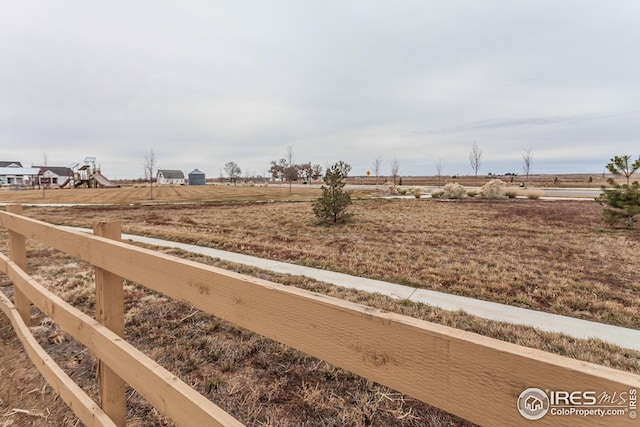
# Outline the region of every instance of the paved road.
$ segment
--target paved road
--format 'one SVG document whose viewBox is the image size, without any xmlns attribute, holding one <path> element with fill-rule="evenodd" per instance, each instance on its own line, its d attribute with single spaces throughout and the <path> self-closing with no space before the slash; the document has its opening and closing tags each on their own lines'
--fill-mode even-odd
<svg viewBox="0 0 640 427">
<path fill-rule="evenodd" d="M 139 236 L 124 234 L 121 238 L 157 246 L 178 248 L 186 251 L 279 273 L 304 276 L 339 286 L 386 295 L 398 299 L 404 299 L 439 307 L 446 310 L 457 311 L 461 310 L 473 315 L 486 319 L 530 326 L 546 331 L 561 333 L 580 339 L 595 338 L 627 348 L 640 351 L 640 330 L 631 329 L 557 315 L 464 297 L 401 285 L 281 262 L 199 246 Z M 68 227 L 76 230 L 87 231 L 91 230 Z"/>
</svg>

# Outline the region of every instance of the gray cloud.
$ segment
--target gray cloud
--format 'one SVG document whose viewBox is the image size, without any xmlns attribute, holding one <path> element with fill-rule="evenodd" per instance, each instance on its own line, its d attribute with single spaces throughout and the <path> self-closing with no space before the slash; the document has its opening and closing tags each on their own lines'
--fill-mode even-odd
<svg viewBox="0 0 640 427">
<path fill-rule="evenodd" d="M 533 171 L 557 173 L 599 169 L 613 154 L 637 154 L 640 61 L 636 45 L 640 35 L 640 3 L 620 0 L 615 7 L 598 1 L 496 1 L 401 2 L 377 1 L 261 2 L 253 1 L 184 3 L 148 1 L 82 2 L 4 1 L 0 22 L 0 131 L 2 157 L 39 164 L 45 151 L 51 163 L 68 164 L 95 155 L 106 173 L 118 177 L 140 177 L 145 154 L 153 147 L 162 166 L 187 170 L 197 167 L 215 176 L 224 163 L 233 159 L 246 171 L 266 171 L 270 160 L 282 157 L 287 146 L 293 146 L 298 160 L 322 164 L 341 159 L 354 164 L 354 173 L 364 173 L 379 154 L 386 164 L 398 157 L 403 174 L 435 173 L 434 160 L 442 157 L 449 173 L 469 173 L 468 152 L 474 139 L 484 149 L 486 170 L 519 169 L 523 147 L 532 147 L 537 159 Z"/>
<path fill-rule="evenodd" d="M 620 114 L 607 114 L 575 116 L 537 117 L 515 118 L 506 118 L 480 121 L 480 122 L 465 123 L 454 127 L 436 130 L 422 132 L 428 134 L 443 134 L 450 133 L 492 129 L 508 129 L 522 127 L 570 126 L 571 125 L 579 125 L 586 122 L 609 119 L 623 116 L 636 115 L 640 112 Z"/>
</svg>

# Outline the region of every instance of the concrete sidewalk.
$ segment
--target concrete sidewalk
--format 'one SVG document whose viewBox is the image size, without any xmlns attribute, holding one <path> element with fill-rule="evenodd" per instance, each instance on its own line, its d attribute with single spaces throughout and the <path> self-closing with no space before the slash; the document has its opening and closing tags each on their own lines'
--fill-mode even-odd
<svg viewBox="0 0 640 427">
<path fill-rule="evenodd" d="M 534 327 L 540 330 L 565 334 L 580 339 L 595 338 L 630 349 L 640 351 L 640 330 L 631 329 L 521 308 L 423 289 L 416 288 L 324 270 L 276 261 L 204 247 L 176 242 L 128 234 L 123 234 L 122 239 L 163 247 L 171 247 L 261 269 L 280 273 L 303 276 L 342 287 L 383 294 L 397 299 L 403 299 L 438 307 L 451 311 L 463 311 L 472 315 L 487 319 Z M 72 227 L 66 227 L 80 231 L 91 232 L 91 230 Z"/>
</svg>

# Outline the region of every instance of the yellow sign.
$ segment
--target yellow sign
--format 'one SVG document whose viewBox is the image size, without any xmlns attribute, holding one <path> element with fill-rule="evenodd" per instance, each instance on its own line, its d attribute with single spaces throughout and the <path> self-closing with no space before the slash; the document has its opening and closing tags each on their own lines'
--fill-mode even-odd
<svg viewBox="0 0 640 427">
<path fill-rule="evenodd" d="M 371 172 L 369 171 L 366 172 L 367 177 L 369 177 L 371 174 Z"/>
</svg>

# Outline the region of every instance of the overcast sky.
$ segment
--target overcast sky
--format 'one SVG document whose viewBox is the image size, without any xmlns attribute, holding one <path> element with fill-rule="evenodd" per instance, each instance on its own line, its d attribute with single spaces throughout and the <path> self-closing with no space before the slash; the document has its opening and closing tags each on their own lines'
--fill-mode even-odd
<svg viewBox="0 0 640 427">
<path fill-rule="evenodd" d="M 480 173 L 522 172 L 522 153 L 530 147 L 533 153 L 532 173 L 599 173 L 612 156 L 620 154 L 640 155 L 640 1 L 543 1 L 328 0 L 258 1 L 1 1 L 0 6 L 0 160 L 18 160 L 25 166 L 42 164 L 46 154 L 48 165 L 65 166 L 93 155 L 107 177 L 114 179 L 142 177 L 146 155 L 153 149 L 159 169 L 203 170 L 209 177 L 218 177 L 225 162 L 234 161 L 248 174 L 267 174 L 270 161 L 283 157 L 291 145 L 296 163 L 309 162 L 325 165 L 342 159 L 353 165 L 353 174 L 364 174 L 380 155 L 383 174 L 389 174 L 391 161 L 397 157 L 401 175 L 434 175 L 440 158 L 444 174 L 473 174 L 468 157 L 474 140 L 483 151 Z"/>
</svg>

